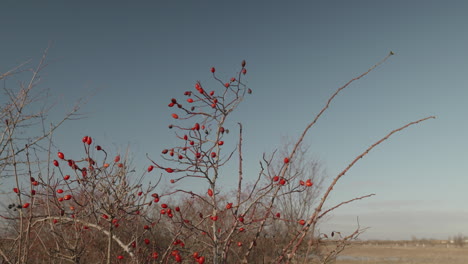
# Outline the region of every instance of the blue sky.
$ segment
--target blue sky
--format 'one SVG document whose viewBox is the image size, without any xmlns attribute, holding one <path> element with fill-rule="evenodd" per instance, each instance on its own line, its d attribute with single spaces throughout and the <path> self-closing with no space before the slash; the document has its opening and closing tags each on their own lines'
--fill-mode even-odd
<svg viewBox="0 0 468 264">
<path fill-rule="evenodd" d="M 184 91 L 191 89 L 197 80 L 210 84 L 210 67 L 215 66 L 220 77 L 229 78 L 237 71 L 242 60 L 247 60 L 247 82 L 254 92 L 232 117 L 233 122 L 242 121 L 245 133 L 245 157 L 247 174 L 256 175 L 262 152 L 269 152 L 281 146 L 281 138 L 286 136 L 295 138 L 324 105 L 328 97 L 341 85 L 365 71 L 392 51 L 397 54 L 369 75 L 343 91 L 305 140 L 311 147 L 311 157 L 321 161 L 331 179 L 367 147 L 397 127 L 426 116 L 436 115 L 437 119 L 427 121 L 396 135 L 378 147 L 346 174 L 334 190 L 329 206 L 360 195 L 376 193 L 374 197 L 342 208 L 323 226 L 323 230 L 352 230 L 358 215 L 361 226 L 371 227 L 362 238 L 408 239 L 412 236 L 442 238 L 461 232 L 467 234 L 468 166 L 467 117 L 468 81 L 465 77 L 468 71 L 468 34 L 466 30 L 468 3 L 464 1 L 288 1 L 240 1 L 36 1 L 5 1 L 1 10 L 0 73 L 30 58 L 37 59 L 50 42 L 49 58 L 51 64 L 44 70 L 41 88 L 50 88 L 53 95 L 49 101 L 58 103 L 50 116 L 52 123 L 72 107 L 78 98 L 92 95 L 82 110 L 86 118 L 68 123 L 56 132 L 56 144 L 64 153 L 81 149 L 80 140 L 83 135 L 90 135 L 109 149 L 122 154 L 128 146 L 135 160 L 135 166 L 143 168 L 147 165 L 145 153 L 155 157 L 175 138 L 166 127 L 172 120 L 167 105 L 172 97 L 181 98 Z M 232 187 L 234 183 L 227 178 L 226 187 Z"/>
</svg>

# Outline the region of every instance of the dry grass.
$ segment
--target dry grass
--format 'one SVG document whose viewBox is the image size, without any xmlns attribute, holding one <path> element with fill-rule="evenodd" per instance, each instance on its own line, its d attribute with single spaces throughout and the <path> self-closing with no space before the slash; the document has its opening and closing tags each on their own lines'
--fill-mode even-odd
<svg viewBox="0 0 468 264">
<path fill-rule="evenodd" d="M 448 247 L 445 245 L 422 246 L 410 245 L 354 245 L 341 253 L 336 262 L 336 264 L 468 264 L 468 248 L 462 248 Z"/>
</svg>

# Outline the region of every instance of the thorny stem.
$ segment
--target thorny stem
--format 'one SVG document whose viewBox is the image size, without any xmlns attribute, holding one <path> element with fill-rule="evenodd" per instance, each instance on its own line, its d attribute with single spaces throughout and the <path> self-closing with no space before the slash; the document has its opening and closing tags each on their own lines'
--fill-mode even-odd
<svg viewBox="0 0 468 264">
<path fill-rule="evenodd" d="M 348 170 L 352 167 L 361 159 L 366 155 L 374 148 L 386 140 L 392 135 L 409 127 L 429 119 L 435 119 L 435 116 L 430 116 L 425 118 L 415 121 L 409 123 L 399 128 L 392 131 L 384 137 L 379 140 L 373 144 L 362 153 L 353 160 L 341 173 L 336 176 L 323 196 L 320 203 L 315 210 L 314 214 L 311 216 L 302 230 L 300 235 L 291 252 L 290 256 L 294 256 L 300 245 L 310 229 L 314 231 L 317 223 L 319 214 L 321 211 L 323 206 L 329 195 L 340 178 L 345 175 Z M 278 258 L 277 263 L 280 263 L 285 256 L 287 250 L 291 244 L 291 242 L 288 246 L 283 249 L 283 254 Z M 290 258 L 289 257 L 286 263 L 289 263 Z"/>
</svg>

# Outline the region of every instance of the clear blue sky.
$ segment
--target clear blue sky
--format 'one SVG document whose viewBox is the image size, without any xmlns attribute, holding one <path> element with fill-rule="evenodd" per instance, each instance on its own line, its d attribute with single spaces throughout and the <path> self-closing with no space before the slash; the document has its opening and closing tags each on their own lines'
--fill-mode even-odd
<svg viewBox="0 0 468 264">
<path fill-rule="evenodd" d="M 321 108 L 334 90 L 378 62 L 392 50 L 397 54 L 365 78 L 355 83 L 342 93 L 305 140 L 311 145 L 311 155 L 322 162 L 332 178 L 368 146 L 393 129 L 413 120 L 432 115 L 438 118 L 413 127 L 395 136 L 377 148 L 351 170 L 335 188 L 329 206 L 352 197 L 373 193 L 377 196 L 337 210 L 322 230 L 352 230 L 359 215 L 360 225 L 371 227 L 362 238 L 408 239 L 412 236 L 442 238 L 461 232 L 468 235 L 468 141 L 468 81 L 466 77 L 468 72 L 468 1 L 151 1 L 6 1 L 2 4 L 0 12 L 0 72 L 5 71 L 29 58 L 38 58 L 51 41 L 49 58 L 52 62 L 44 72 L 40 88 L 50 88 L 54 96 L 50 101 L 59 101 L 50 119 L 55 121 L 81 97 L 95 93 L 82 111 L 88 118 L 66 124 L 56 134 L 56 143 L 63 152 L 81 150 L 80 140 L 83 135 L 90 135 L 110 150 L 123 152 L 128 145 L 138 168 L 146 166 L 145 153 L 155 157 L 174 139 L 167 126 L 171 121 L 168 104 L 171 97 L 182 98 L 183 92 L 192 88 L 195 81 L 210 82 L 210 66 L 215 66 L 220 77 L 228 78 L 237 71 L 242 60 L 247 60 L 248 84 L 254 91 L 233 116 L 233 122 L 242 121 L 244 125 L 247 174 L 256 175 L 262 152 L 269 152 L 280 146 L 282 136 L 296 137 Z M 226 188 L 234 183 L 226 180 Z"/>
</svg>

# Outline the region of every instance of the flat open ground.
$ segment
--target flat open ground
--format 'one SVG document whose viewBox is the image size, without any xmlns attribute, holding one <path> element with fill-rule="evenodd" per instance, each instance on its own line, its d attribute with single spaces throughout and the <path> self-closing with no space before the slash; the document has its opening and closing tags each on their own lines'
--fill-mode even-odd
<svg viewBox="0 0 468 264">
<path fill-rule="evenodd" d="M 468 264 L 468 247 L 463 248 L 447 247 L 447 245 L 424 246 L 407 245 L 409 246 L 399 245 L 392 246 L 390 245 L 364 245 L 353 245 L 343 251 L 337 259 L 336 264 Z"/>
</svg>

